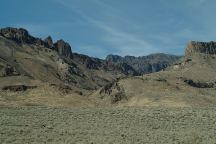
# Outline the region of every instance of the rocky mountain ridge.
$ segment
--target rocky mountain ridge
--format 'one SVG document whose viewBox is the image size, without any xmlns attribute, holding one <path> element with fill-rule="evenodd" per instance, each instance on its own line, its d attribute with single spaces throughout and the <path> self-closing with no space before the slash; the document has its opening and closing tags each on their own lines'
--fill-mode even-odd
<svg viewBox="0 0 216 144">
<path fill-rule="evenodd" d="M 6 28 L 0 29 L 0 35 L 8 39 L 15 41 L 20 44 L 25 44 L 23 43 L 30 44 L 38 46 L 43 46 L 54 50 L 58 52 L 60 55 L 71 58 L 72 57 L 72 53 L 71 48 L 69 44 L 63 40 L 59 40 L 55 43 L 53 43 L 51 36 L 48 36 L 46 39 L 42 40 L 42 39 L 31 36 L 28 31 L 22 28 L 12 28 L 10 27 Z"/>
<path fill-rule="evenodd" d="M 94 69 L 102 69 L 110 71 L 116 70 L 126 75 L 141 75 L 147 73 L 156 72 L 161 70 L 167 67 L 180 59 L 180 57 L 172 55 L 160 54 L 156 54 L 143 57 L 139 57 L 127 56 L 124 58 L 120 56 L 109 55 L 105 60 L 89 57 L 85 55 L 77 54 L 72 52 L 71 46 L 66 42 L 63 40 L 58 40 L 57 42 L 53 43 L 51 36 L 49 36 L 45 39 L 43 40 L 39 38 L 36 38 L 30 35 L 27 30 L 26 30 L 22 28 L 16 29 L 18 28 L 13 28 L 7 27 L 9 28 L 0 29 L 0 35 L 8 39 L 10 39 L 17 42 L 21 44 L 26 43 L 26 44 L 30 44 L 38 46 L 43 46 L 51 49 L 56 51 L 59 55 L 68 58 L 73 59 L 80 63 L 85 65 L 87 67 L 85 68 Z M 113 57 L 119 57 L 115 60 L 114 61 L 115 58 Z"/>
<path fill-rule="evenodd" d="M 146 56 L 139 57 L 129 56 L 122 57 L 117 55 L 109 55 L 106 57 L 106 61 L 118 64 L 124 64 L 124 63 L 128 65 L 136 71 L 137 75 L 140 75 L 150 73 L 157 72 L 166 68 L 171 65 L 176 63 L 177 62 L 182 58 L 181 56 L 169 55 L 161 53 L 157 53 L 159 54 L 153 54 Z"/>
<path fill-rule="evenodd" d="M 170 55 L 160 54 L 151 55 L 143 58 L 128 57 L 124 60 L 112 61 L 112 56 L 108 56 L 105 60 L 91 57 L 84 55 L 72 52 L 71 45 L 63 40 L 59 40 L 54 43 L 50 35 L 44 39 L 37 38 L 30 35 L 28 31 L 22 28 L 11 28 L 10 27 L 6 28 L 0 29 L 0 49 L 2 53 L 0 55 L 0 68 L 1 76 L 5 77 L 5 79 L 12 79 L 11 76 L 19 78 L 16 83 L 20 83 L 23 85 L 33 80 L 38 80 L 43 82 L 47 82 L 53 84 L 61 84 L 65 84 L 69 85 L 73 87 L 88 89 L 97 89 L 107 84 L 120 77 L 142 75 L 142 74 L 160 71 L 179 59 L 179 57 Z"/>
<path fill-rule="evenodd" d="M 117 81 L 100 89 L 94 96 L 98 95 L 106 104 L 108 100 L 110 103 L 114 103 L 118 105 L 129 106 L 144 106 L 181 107 L 211 106 L 215 106 L 216 102 L 215 96 L 216 80 L 216 72 L 215 74 L 216 66 L 216 57 L 215 53 L 216 47 L 216 43 L 211 41 L 212 42 L 189 42 L 185 50 L 185 56 L 180 62 L 175 64 L 171 66 L 166 70 L 155 73 L 148 74 L 141 76 L 124 78 Z M 113 61 L 118 61 L 125 58 L 118 57 L 113 57 Z"/>
</svg>

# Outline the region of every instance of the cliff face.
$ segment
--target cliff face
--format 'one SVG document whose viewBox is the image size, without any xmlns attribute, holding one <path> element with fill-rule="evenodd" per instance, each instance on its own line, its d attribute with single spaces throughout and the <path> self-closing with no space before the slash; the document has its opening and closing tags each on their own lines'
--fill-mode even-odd
<svg viewBox="0 0 216 144">
<path fill-rule="evenodd" d="M 180 60 L 181 57 L 179 56 L 170 55 L 166 54 L 161 54 L 161 53 L 159 54 L 154 54 L 146 56 L 139 57 L 129 56 L 122 57 L 117 55 L 111 55 L 107 56 L 106 61 L 108 61 L 110 63 L 115 63 L 115 65 L 123 65 L 123 64 L 127 65 L 134 70 L 136 75 L 140 75 L 148 73 L 157 72 L 164 69 L 169 66 L 175 63 Z"/>
<path fill-rule="evenodd" d="M 6 28 L 0 29 L 0 35 L 6 38 L 14 41 L 18 43 L 19 44 L 28 44 L 37 46 L 41 46 L 55 50 L 60 56 L 65 56 L 63 57 L 71 58 L 72 56 L 71 46 L 66 42 L 62 40 L 58 40 L 57 42 L 53 44 L 52 38 L 50 36 L 43 40 L 39 38 L 34 37 L 29 34 L 28 31 L 22 28 L 11 28 L 10 27 Z"/>
<path fill-rule="evenodd" d="M 71 47 L 68 43 L 63 40 L 58 40 L 54 45 L 54 50 L 56 50 L 60 55 L 70 58 L 72 57 L 72 52 Z"/>
<path fill-rule="evenodd" d="M 191 56 L 195 54 L 207 54 L 209 55 L 216 54 L 216 42 L 210 41 L 212 42 L 198 42 L 192 41 L 190 42 L 189 42 L 187 46 L 185 51 L 185 55 L 186 57 Z"/>
<path fill-rule="evenodd" d="M 1 35 L 6 38 L 13 40 L 19 43 L 36 43 L 36 38 L 33 37 L 29 35 L 28 31 L 22 28 L 19 29 L 15 28 L 11 28 L 7 27 L 9 28 L 0 29 L 0 35 Z"/>
</svg>

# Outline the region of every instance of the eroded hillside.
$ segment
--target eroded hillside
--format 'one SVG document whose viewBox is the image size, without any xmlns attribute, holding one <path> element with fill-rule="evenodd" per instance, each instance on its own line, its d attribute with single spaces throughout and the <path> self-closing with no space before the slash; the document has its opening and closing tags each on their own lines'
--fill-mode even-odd
<svg viewBox="0 0 216 144">
<path fill-rule="evenodd" d="M 174 65 L 163 71 L 152 74 L 142 75 L 144 76 L 133 77 L 122 79 L 108 86 L 103 88 L 94 95 L 98 95 L 106 103 L 108 101 L 117 105 L 124 106 L 148 106 L 177 107 L 210 106 L 214 106 L 216 103 L 216 99 L 215 95 L 216 89 L 216 72 L 215 74 L 216 66 L 216 48 L 214 42 L 190 42 L 187 47 L 185 51 L 185 55 L 184 60 L 180 63 Z"/>
</svg>

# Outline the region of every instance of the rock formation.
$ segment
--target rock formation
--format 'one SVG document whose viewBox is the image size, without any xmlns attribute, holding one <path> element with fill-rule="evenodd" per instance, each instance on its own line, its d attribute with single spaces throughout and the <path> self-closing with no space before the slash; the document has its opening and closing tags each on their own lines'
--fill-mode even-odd
<svg viewBox="0 0 216 144">
<path fill-rule="evenodd" d="M 13 28 L 7 27 L 9 28 L 0 29 L 0 35 L 1 35 L 9 39 L 11 39 L 19 43 L 35 43 L 36 39 L 33 37 L 29 35 L 28 31 L 22 28 L 16 29 L 18 28 Z"/>
<path fill-rule="evenodd" d="M 55 50 L 60 54 L 58 55 L 64 56 L 68 58 L 71 58 L 72 56 L 72 52 L 71 47 L 68 43 L 63 40 L 59 40 L 55 43 L 54 44 L 54 50 Z"/>
<path fill-rule="evenodd" d="M 51 37 L 52 36 L 48 36 L 44 41 L 45 42 L 47 47 L 52 48 L 53 46 L 53 41 Z"/>
<path fill-rule="evenodd" d="M 180 58 L 182 57 L 178 56 L 163 54 L 153 54 L 151 55 L 139 57 L 129 56 L 122 57 L 117 55 L 109 55 L 106 57 L 106 61 L 110 64 L 112 64 L 112 63 L 119 66 L 120 67 L 124 66 L 123 70 L 128 71 L 133 71 L 134 75 L 140 75 L 148 73 L 157 72 L 164 69 L 169 66 L 175 63 L 180 60 Z"/>
<path fill-rule="evenodd" d="M 71 47 L 68 43 L 63 40 L 58 40 L 57 42 L 53 42 L 51 36 L 49 36 L 43 40 L 39 38 L 31 36 L 28 31 L 22 28 L 19 29 L 15 28 L 5 28 L 0 30 L 0 49 L 3 53 L 0 53 L 0 77 L 7 79 L 12 76 L 17 77 L 25 77 L 17 81 L 22 84 L 30 83 L 32 79 L 50 83 L 58 84 L 62 83 L 74 86 L 81 88 L 90 90 L 94 90 L 99 88 L 103 86 L 112 81 L 121 77 L 142 75 L 142 74 L 160 71 L 179 59 L 181 57 L 163 54 L 152 55 L 144 57 L 135 57 L 129 56 L 125 57 L 109 55 L 105 60 L 84 55 L 75 53 L 72 53 Z M 123 95 L 119 94 L 113 99 L 116 101 Z"/>
<path fill-rule="evenodd" d="M 48 48 L 52 48 L 58 52 L 59 54 L 60 55 L 65 57 L 70 58 L 72 57 L 72 53 L 70 45 L 66 42 L 64 40 L 60 40 L 53 44 L 53 42 L 51 36 L 48 36 L 45 40 L 39 39 L 41 38 L 36 38 L 30 35 L 27 30 L 26 30 L 22 28 L 11 28 L 10 27 L 6 28 L 0 29 L 0 35 L 8 39 L 15 41 L 20 44 L 25 44 L 23 43 L 30 44 L 38 46 L 43 46 Z"/>
<path fill-rule="evenodd" d="M 194 54 L 208 54 L 213 55 L 211 54 L 216 54 L 216 42 L 210 41 L 212 42 L 198 42 L 193 41 L 189 42 L 187 46 L 185 51 L 185 55 L 186 57 L 191 56 Z"/>
</svg>

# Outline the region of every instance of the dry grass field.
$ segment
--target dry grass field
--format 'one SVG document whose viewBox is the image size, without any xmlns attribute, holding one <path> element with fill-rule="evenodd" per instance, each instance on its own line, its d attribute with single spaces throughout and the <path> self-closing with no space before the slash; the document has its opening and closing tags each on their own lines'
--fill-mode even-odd
<svg viewBox="0 0 216 144">
<path fill-rule="evenodd" d="M 28 143 L 47 143 L 54 144 L 52 143 L 87 144 L 166 144 L 215 144 L 216 140 L 216 117 L 215 108 L 150 108 L 152 109 L 146 108 L 76 108 L 26 107 L 13 108 L 1 107 L 0 112 L 0 144 L 9 143 L 19 144 Z"/>
</svg>

